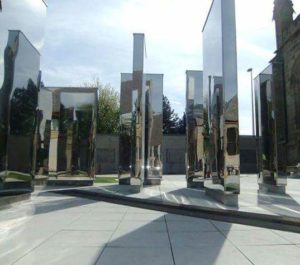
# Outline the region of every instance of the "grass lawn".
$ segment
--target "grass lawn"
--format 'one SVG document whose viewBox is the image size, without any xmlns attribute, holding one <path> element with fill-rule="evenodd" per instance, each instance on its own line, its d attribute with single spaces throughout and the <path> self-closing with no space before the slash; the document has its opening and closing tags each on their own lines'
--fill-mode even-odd
<svg viewBox="0 0 300 265">
<path fill-rule="evenodd" d="M 96 177 L 94 181 L 94 183 L 118 183 L 118 179 L 116 177 L 110 176 L 112 177 L 108 176 L 106 177 Z"/>
<path fill-rule="evenodd" d="M 7 175 L 5 176 L 6 175 L 1 176 L 4 180 L 11 181 L 17 180 L 20 181 L 29 182 L 33 180 L 33 178 L 30 174 L 20 173 L 22 172 L 11 171 L 7 171 Z M 5 171 L 1 172 L 4 173 L 5 173 Z"/>
</svg>

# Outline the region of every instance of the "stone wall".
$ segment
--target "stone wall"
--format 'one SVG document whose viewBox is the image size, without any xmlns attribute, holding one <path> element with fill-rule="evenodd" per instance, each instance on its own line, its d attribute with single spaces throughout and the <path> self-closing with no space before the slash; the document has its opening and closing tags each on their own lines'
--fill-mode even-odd
<svg viewBox="0 0 300 265">
<path fill-rule="evenodd" d="M 186 139 L 185 135 L 164 135 L 163 138 L 163 143 L 162 147 L 163 155 L 162 159 L 163 163 L 163 173 L 166 174 L 185 174 L 185 165 Z"/>
<path fill-rule="evenodd" d="M 240 169 L 242 174 L 253 174 L 257 172 L 257 167 L 256 146 L 256 142 L 254 137 L 242 135 L 241 137 L 240 135 Z"/>
<path fill-rule="evenodd" d="M 96 174 L 116 174 L 118 171 L 118 163 L 119 157 L 118 159 L 119 147 L 119 136 L 117 135 L 107 135 L 97 134 L 96 139 L 96 149 L 95 153 L 96 165 Z"/>
<path fill-rule="evenodd" d="M 186 139 L 184 135 L 164 135 L 163 138 L 162 152 L 163 170 L 163 174 L 185 174 L 185 153 Z M 96 138 L 96 174 L 117 174 L 118 170 L 119 137 L 116 135 L 103 135 L 99 134 Z M 241 158 L 241 173 L 256 173 L 256 150 L 255 139 L 251 136 L 240 136 Z"/>
</svg>

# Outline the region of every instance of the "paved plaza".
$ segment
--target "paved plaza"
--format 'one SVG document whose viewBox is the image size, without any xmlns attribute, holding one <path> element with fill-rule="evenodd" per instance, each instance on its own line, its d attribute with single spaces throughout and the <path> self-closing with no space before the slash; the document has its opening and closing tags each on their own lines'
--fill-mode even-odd
<svg viewBox="0 0 300 265">
<path fill-rule="evenodd" d="M 184 175 L 168 175 L 163 176 L 163 180 L 160 186 L 146 186 L 141 193 L 133 193 L 131 186 L 123 186 L 116 184 L 101 184 L 97 183 L 94 187 L 89 187 L 81 188 L 79 189 L 89 190 L 95 192 L 122 195 L 130 197 L 134 197 L 186 205 L 192 205 L 217 209 L 223 209 L 246 212 L 258 213 L 272 215 L 294 217 L 300 218 L 300 179 L 292 178 L 288 179 L 287 191 L 285 195 L 269 194 L 258 193 L 257 175 L 241 175 L 241 191 L 239 197 L 239 203 L 238 207 L 234 207 L 226 206 L 207 196 L 204 190 L 198 189 L 190 189 L 186 188 L 186 181 Z"/>
<path fill-rule="evenodd" d="M 182 265 L 203 265 L 219 264 L 240 265 L 247 264 L 266 265 L 299 264 L 300 256 L 300 234 L 201 219 L 120 205 L 54 194 L 37 190 L 30 199 L 22 202 L 16 203 L 12 207 L 0 209 L 0 264 L 32 265 L 36 264 L 109 265 L 167 265 L 171 264 Z"/>
</svg>

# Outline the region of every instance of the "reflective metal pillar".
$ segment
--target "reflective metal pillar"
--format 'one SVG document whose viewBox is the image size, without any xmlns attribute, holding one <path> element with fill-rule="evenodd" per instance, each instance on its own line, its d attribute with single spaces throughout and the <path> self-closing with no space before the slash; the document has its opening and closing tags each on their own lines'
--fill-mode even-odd
<svg viewBox="0 0 300 265">
<path fill-rule="evenodd" d="M 186 175 L 188 187 L 204 187 L 204 133 L 203 110 L 203 71 L 186 71 L 186 132 L 186 141 L 187 145 L 186 150 Z"/>
<path fill-rule="evenodd" d="M 0 195 L 12 194 L 32 191 L 35 172 L 35 161 L 36 153 L 35 148 L 37 139 L 36 134 L 38 94 L 41 76 L 40 71 L 40 55 L 39 50 L 44 37 L 44 24 L 46 17 L 46 4 L 42 1 L 37 1 L 33 6 L 24 1 L 12 0 L 4 0 L 0 14 L 1 19 L 0 26 Z"/>
<path fill-rule="evenodd" d="M 38 152 L 39 155 L 37 160 L 38 170 L 44 174 L 48 174 L 48 179 L 47 183 L 51 185 L 92 185 L 95 173 L 95 141 L 97 113 L 97 88 L 58 88 L 42 88 L 39 97 L 39 112 L 40 114 Z"/>
<path fill-rule="evenodd" d="M 132 140 L 131 175 L 130 184 L 139 190 L 142 186 L 144 181 L 144 170 L 145 138 L 145 90 L 143 70 L 144 68 L 144 52 L 145 48 L 144 39 L 144 34 L 134 34 L 133 61 L 132 86 L 133 113 L 132 122 L 132 135 L 131 133 Z"/>
<path fill-rule="evenodd" d="M 162 159 L 162 147 L 163 127 L 162 129 L 163 121 L 163 101 L 163 74 L 145 74 L 144 79 L 146 83 L 145 104 L 145 165 L 145 184 L 160 184 L 162 177 L 163 168 Z"/>
<path fill-rule="evenodd" d="M 214 0 L 203 29 L 203 65 L 204 125 L 205 176 L 210 179 L 205 182 L 208 194 L 227 204 L 237 205 L 237 197 L 232 195 L 240 193 L 240 185 L 239 132 L 238 109 L 237 72 L 236 34 L 235 13 L 235 0 Z M 232 197 L 232 201 L 227 199 Z"/>
<path fill-rule="evenodd" d="M 255 98 L 257 130 L 256 134 L 257 140 L 258 162 L 258 179 L 260 191 L 269 191 L 283 193 L 285 192 L 285 187 L 287 183 L 287 179 L 285 174 L 281 174 L 284 172 L 278 170 L 278 146 L 276 124 L 276 120 L 274 100 L 274 93 L 272 79 L 272 65 L 270 65 L 255 78 Z"/>
</svg>

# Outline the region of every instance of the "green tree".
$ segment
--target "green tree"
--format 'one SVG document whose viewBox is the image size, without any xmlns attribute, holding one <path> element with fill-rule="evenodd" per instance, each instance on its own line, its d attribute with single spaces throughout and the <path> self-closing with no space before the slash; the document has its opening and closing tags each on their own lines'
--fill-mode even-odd
<svg viewBox="0 0 300 265">
<path fill-rule="evenodd" d="M 180 120 L 178 116 L 172 108 L 170 103 L 167 97 L 165 96 L 163 96 L 163 133 L 166 134 L 172 134 L 177 133 L 177 128 L 179 120 Z"/>
<path fill-rule="evenodd" d="M 176 132 L 178 134 L 185 134 L 186 132 L 186 117 L 185 112 L 182 117 L 183 118 L 180 118 L 177 124 L 176 129 L 177 129 Z"/>
<path fill-rule="evenodd" d="M 119 92 L 115 89 L 109 84 L 104 85 L 97 79 L 90 83 L 85 83 L 84 86 L 91 87 L 98 87 L 98 110 L 97 131 L 98 133 L 107 134 L 115 134 L 119 133 L 119 121 L 120 109 Z"/>
</svg>

